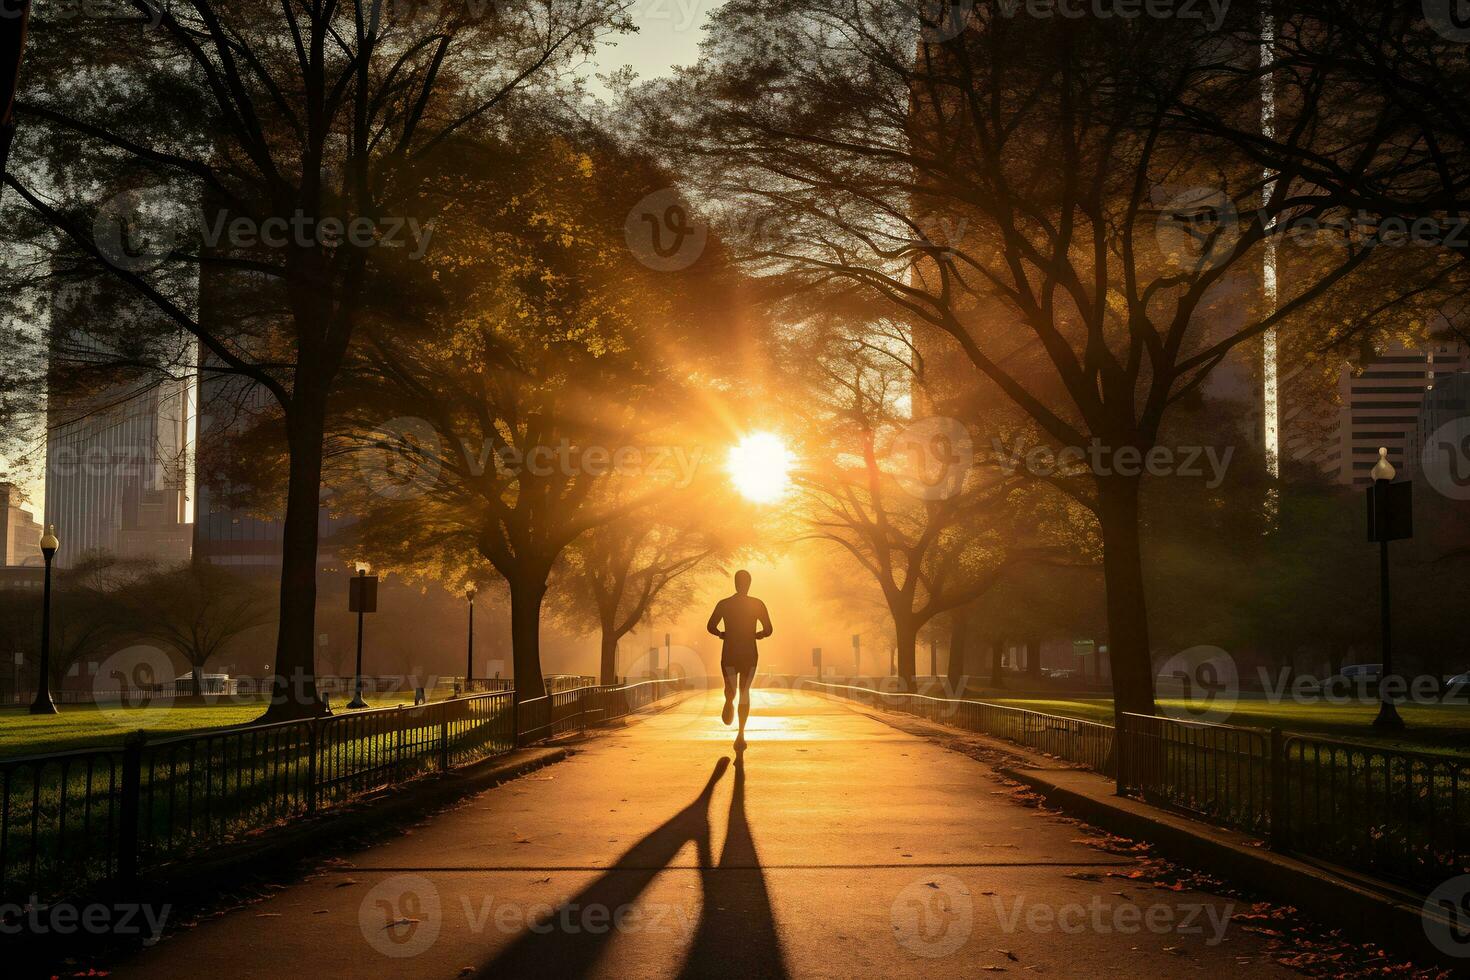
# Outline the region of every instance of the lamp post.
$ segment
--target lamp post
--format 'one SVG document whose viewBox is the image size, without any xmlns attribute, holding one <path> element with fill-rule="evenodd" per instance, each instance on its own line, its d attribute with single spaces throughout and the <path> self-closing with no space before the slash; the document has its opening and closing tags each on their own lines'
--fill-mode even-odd
<svg viewBox="0 0 1470 980">
<path fill-rule="evenodd" d="M 364 613 L 376 612 L 377 584 L 377 577 L 368 575 L 367 565 L 360 565 L 358 571 L 358 575 L 350 580 L 349 597 L 349 612 L 357 612 L 357 640 L 354 697 L 347 707 L 353 709 L 367 708 L 367 704 L 362 696 L 362 669 Z"/>
<path fill-rule="evenodd" d="M 468 606 L 468 631 L 466 668 L 464 690 L 465 695 L 470 695 L 472 688 L 474 637 L 474 602 L 477 590 L 471 585 L 466 591 Z"/>
<path fill-rule="evenodd" d="M 1380 447 L 1378 460 L 1370 472 L 1374 483 L 1368 490 L 1369 538 L 1380 544 L 1380 619 L 1381 665 L 1379 681 L 1380 708 L 1372 726 L 1377 729 L 1396 731 L 1406 727 L 1391 698 L 1394 682 L 1391 627 L 1389 541 L 1412 537 L 1412 503 L 1410 482 L 1395 484 L 1396 469 L 1387 459 L 1387 447 Z"/>
<path fill-rule="evenodd" d="M 53 525 L 48 524 L 46 532 L 40 540 L 40 546 L 44 559 L 43 611 L 41 633 L 40 666 L 36 696 L 29 710 L 31 714 L 57 714 L 57 709 L 52 699 L 49 688 L 50 625 L 52 562 L 59 545 Z"/>
</svg>

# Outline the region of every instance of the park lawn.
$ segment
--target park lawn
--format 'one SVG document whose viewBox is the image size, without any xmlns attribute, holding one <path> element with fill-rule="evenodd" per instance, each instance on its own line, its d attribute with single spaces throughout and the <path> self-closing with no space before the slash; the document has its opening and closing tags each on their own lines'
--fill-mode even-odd
<svg viewBox="0 0 1470 980">
<path fill-rule="evenodd" d="M 25 707 L 0 707 L 0 758 L 84 748 L 120 745 L 128 733 L 140 729 L 160 738 L 241 725 L 256 721 L 264 711 L 264 700 L 227 698 L 213 704 L 192 702 L 129 708 L 112 705 L 59 705 L 57 715 L 31 715 Z M 390 694 L 364 697 L 372 708 L 412 704 L 412 695 Z"/>
<path fill-rule="evenodd" d="M 1305 704 L 1248 699 L 1239 701 L 1224 723 L 1259 728 L 1279 728 L 1284 731 L 1352 740 L 1406 750 L 1461 754 L 1470 752 L 1470 704 L 1405 704 L 1398 707 L 1408 729 L 1392 737 L 1375 732 L 1370 726 L 1378 711 L 1377 702 L 1338 705 L 1321 703 Z M 1112 699 L 1038 699 L 986 697 L 985 701 L 1092 721 L 1112 723 Z M 1174 707 L 1182 718 L 1189 703 L 1181 699 L 1161 699 L 1158 703 L 1163 713 Z"/>
</svg>

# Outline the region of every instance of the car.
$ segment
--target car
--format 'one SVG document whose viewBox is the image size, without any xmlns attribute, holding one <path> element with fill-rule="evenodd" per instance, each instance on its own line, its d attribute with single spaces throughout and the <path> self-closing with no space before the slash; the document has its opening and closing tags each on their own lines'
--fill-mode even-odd
<svg viewBox="0 0 1470 980">
<path fill-rule="evenodd" d="M 1338 672 L 1339 676 L 1354 680 L 1371 680 L 1376 681 L 1382 677 L 1382 663 L 1366 663 L 1364 664 L 1345 665 Z"/>
</svg>

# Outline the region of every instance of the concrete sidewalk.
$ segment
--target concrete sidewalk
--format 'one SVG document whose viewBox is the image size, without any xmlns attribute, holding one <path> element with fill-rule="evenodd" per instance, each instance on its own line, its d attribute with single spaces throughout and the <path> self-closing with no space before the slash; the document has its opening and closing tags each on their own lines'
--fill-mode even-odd
<svg viewBox="0 0 1470 980">
<path fill-rule="evenodd" d="M 1231 899 L 1130 880 L 1139 862 L 1083 843 L 1077 825 L 1016 805 L 983 764 L 819 697 L 759 690 L 745 750 L 734 752 L 714 691 L 586 743 L 568 760 L 480 794 L 399 838 L 331 865 L 273 898 L 188 928 L 115 967 L 121 977 L 311 977 L 602 976 L 969 976 L 985 971 L 1038 972 L 1064 976 L 1276 975 L 1265 938 L 1230 921 Z"/>
</svg>

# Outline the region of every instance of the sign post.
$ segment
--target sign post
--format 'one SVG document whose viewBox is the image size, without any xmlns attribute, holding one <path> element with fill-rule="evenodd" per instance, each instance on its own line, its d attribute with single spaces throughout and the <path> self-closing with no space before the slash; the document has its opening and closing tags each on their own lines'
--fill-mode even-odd
<svg viewBox="0 0 1470 980">
<path fill-rule="evenodd" d="M 362 667 L 364 614 L 371 612 L 376 612 L 378 576 L 369 576 L 365 567 L 359 569 L 358 575 L 349 580 L 349 612 L 357 612 L 357 640 L 354 697 L 347 707 L 354 709 L 366 708 L 367 704 L 362 696 Z"/>
</svg>

